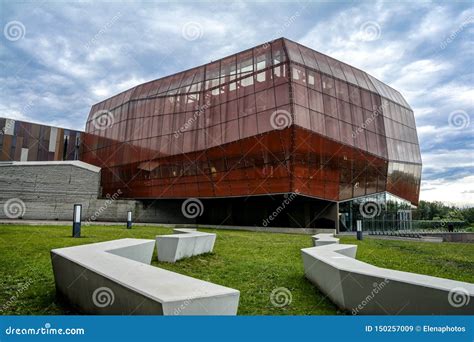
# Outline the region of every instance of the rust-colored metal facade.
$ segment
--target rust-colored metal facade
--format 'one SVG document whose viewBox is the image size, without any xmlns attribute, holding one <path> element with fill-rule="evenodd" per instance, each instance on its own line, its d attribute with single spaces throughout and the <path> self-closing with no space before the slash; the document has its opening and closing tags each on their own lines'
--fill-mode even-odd
<svg viewBox="0 0 474 342">
<path fill-rule="evenodd" d="M 79 157 L 79 152 L 81 132 L 67 129 L 27 122 L 12 119 L 0 118 L 0 161 L 48 161 L 77 160 Z"/>
<path fill-rule="evenodd" d="M 296 192 L 302 195 L 332 201 L 340 201 L 381 192 L 389 192 L 416 205 L 419 198 L 421 159 L 413 112 L 400 93 L 362 71 L 289 40 L 282 38 L 199 67 L 140 85 L 94 105 L 90 112 L 83 140 L 82 160 L 102 167 L 102 185 L 104 193 L 112 193 L 119 189 L 129 198 L 239 197 Z"/>
</svg>

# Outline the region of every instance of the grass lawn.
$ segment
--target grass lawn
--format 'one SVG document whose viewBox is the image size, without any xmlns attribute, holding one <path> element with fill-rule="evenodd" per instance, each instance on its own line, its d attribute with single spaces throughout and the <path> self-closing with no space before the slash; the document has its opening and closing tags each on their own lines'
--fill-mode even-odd
<svg viewBox="0 0 474 342">
<path fill-rule="evenodd" d="M 306 235 L 280 234 L 217 230 L 209 229 L 205 231 L 218 233 L 214 253 L 182 260 L 175 264 L 159 263 L 154 256 L 153 265 L 240 290 L 239 315 L 310 315 L 343 314 L 305 278 L 299 249 L 311 246 L 311 238 Z M 115 226 L 83 226 L 81 239 L 71 239 L 71 227 L 43 226 L 0 225 L 0 314 L 62 314 L 71 313 L 66 304 L 58 302 L 55 297 L 55 291 L 49 251 L 56 248 L 129 237 L 154 239 L 155 235 L 172 233 L 172 229 L 146 226 L 136 226 L 130 230 Z M 358 259 L 378 266 L 448 278 L 474 283 L 474 244 L 446 243 L 442 244 L 368 239 L 360 241 L 350 237 L 343 237 L 341 242 L 358 244 Z M 272 290 L 283 286 L 291 291 L 292 303 L 282 308 L 273 306 L 270 300 Z"/>
</svg>

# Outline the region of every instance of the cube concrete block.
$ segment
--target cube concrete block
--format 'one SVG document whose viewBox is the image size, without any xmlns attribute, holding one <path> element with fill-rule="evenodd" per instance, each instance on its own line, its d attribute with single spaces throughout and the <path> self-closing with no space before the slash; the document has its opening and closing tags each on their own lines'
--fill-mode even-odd
<svg viewBox="0 0 474 342">
<path fill-rule="evenodd" d="M 192 229 L 174 229 L 175 234 L 156 236 L 156 243 L 158 260 L 166 262 L 175 262 L 181 259 L 197 255 L 212 252 L 216 238 L 216 234 L 200 232 Z"/>
</svg>

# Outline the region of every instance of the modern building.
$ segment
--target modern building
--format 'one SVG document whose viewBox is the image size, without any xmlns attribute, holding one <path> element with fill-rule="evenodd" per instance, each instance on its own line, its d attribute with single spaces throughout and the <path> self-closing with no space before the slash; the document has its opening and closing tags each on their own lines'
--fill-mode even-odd
<svg viewBox="0 0 474 342">
<path fill-rule="evenodd" d="M 79 159 L 80 137 L 82 132 L 33 123 L 10 119 L 0 117 L 0 162 L 11 161 L 52 161 L 75 160 Z"/>
<path fill-rule="evenodd" d="M 137 86 L 94 105 L 91 109 L 82 141 L 81 160 L 102 168 L 101 177 L 102 195 L 114 193 L 120 188 L 126 198 L 158 203 L 165 201 L 179 205 L 187 198 L 199 198 L 205 210 L 197 218 L 198 223 L 298 227 L 337 227 L 341 230 L 353 230 L 357 219 L 385 222 L 396 228 L 410 219 L 405 210 L 418 203 L 421 172 L 421 159 L 413 111 L 400 93 L 363 71 L 287 39 L 282 38 L 201 66 Z M 369 201 L 376 206 L 365 205 Z"/>
</svg>

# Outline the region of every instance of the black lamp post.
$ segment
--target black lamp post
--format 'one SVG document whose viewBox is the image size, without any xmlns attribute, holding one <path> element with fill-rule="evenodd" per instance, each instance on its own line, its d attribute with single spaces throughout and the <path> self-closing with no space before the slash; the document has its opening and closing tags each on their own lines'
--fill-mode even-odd
<svg viewBox="0 0 474 342">
<path fill-rule="evenodd" d="M 127 213 L 127 229 L 131 229 L 132 227 L 132 213 L 133 212 L 129 211 Z"/>
<path fill-rule="evenodd" d="M 362 222 L 361 220 L 357 220 L 357 240 L 362 240 L 363 238 L 362 226 Z"/>
<path fill-rule="evenodd" d="M 74 207 L 73 220 L 72 237 L 77 238 L 81 237 L 81 221 L 82 205 L 80 204 L 75 204 Z"/>
</svg>

